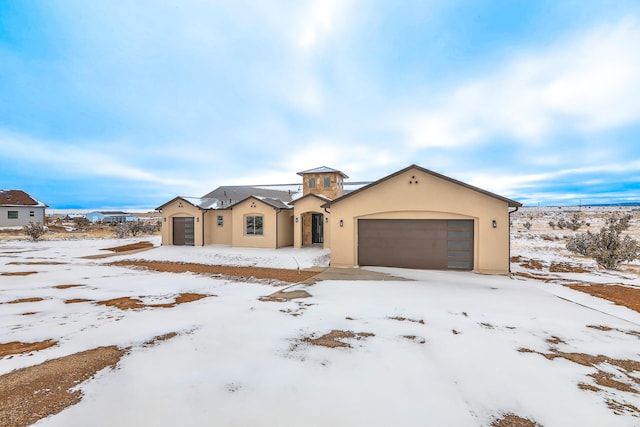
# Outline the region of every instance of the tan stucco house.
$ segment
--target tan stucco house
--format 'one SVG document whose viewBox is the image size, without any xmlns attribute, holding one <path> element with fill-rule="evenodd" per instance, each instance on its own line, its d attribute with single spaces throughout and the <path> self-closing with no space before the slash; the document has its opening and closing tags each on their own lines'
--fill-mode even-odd
<svg viewBox="0 0 640 427">
<path fill-rule="evenodd" d="M 428 269 L 470 270 L 489 273 L 507 273 L 509 269 L 509 220 L 510 208 L 520 208 L 520 203 L 412 164 L 404 169 L 352 191 L 345 191 L 347 175 L 338 170 L 322 167 L 297 173 L 302 177 L 301 191 L 252 186 L 232 186 L 220 187 L 201 198 L 177 197 L 157 208 L 162 214 L 162 245 L 204 245 L 219 244 L 240 247 L 275 248 L 290 246 L 297 248 L 316 244 L 331 250 L 331 265 L 336 267 L 377 266 Z"/>
</svg>

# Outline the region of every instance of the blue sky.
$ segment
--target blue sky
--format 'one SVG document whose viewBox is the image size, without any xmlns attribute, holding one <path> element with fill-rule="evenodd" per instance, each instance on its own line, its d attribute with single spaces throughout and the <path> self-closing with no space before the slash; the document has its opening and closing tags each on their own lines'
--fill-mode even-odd
<svg viewBox="0 0 640 427">
<path fill-rule="evenodd" d="M 22 189 L 56 208 L 155 208 L 177 195 L 201 196 L 220 185 L 298 182 L 296 172 L 324 165 L 342 170 L 354 180 L 375 180 L 413 163 L 530 205 L 561 205 L 640 201 L 640 3 L 636 1 L 560 0 L 545 1 L 457 0 L 380 1 L 338 0 L 290 1 L 138 0 L 37 0 L 0 2 L 0 189 Z"/>
</svg>

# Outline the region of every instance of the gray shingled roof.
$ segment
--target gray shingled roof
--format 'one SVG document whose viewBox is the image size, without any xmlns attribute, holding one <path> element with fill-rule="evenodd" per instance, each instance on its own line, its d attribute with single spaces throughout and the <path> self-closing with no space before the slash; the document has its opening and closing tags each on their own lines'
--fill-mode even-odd
<svg viewBox="0 0 640 427">
<path fill-rule="evenodd" d="M 299 175 L 309 174 L 322 173 L 337 173 L 341 175 L 345 178 L 349 178 L 346 174 L 338 170 L 324 166 L 323 166 L 315 168 L 300 172 L 296 173 Z"/>
<path fill-rule="evenodd" d="M 285 203 L 290 202 L 296 194 L 296 192 L 289 190 L 279 190 L 253 186 L 221 186 L 203 196 L 202 199 L 216 199 L 221 202 L 223 202 L 223 206 L 229 206 L 230 204 L 234 204 L 251 196 L 255 196 L 261 198 L 278 199 Z"/>
</svg>

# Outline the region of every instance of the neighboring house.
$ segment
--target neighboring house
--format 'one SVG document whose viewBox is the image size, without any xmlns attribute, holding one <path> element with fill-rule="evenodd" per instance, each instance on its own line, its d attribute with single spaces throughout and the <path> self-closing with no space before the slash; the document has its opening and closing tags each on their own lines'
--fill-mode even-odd
<svg viewBox="0 0 640 427">
<path fill-rule="evenodd" d="M 510 208 L 520 208 L 520 203 L 414 165 L 406 168 L 351 192 L 344 192 L 346 175 L 340 171 L 325 167 L 299 172 L 303 179 L 302 193 L 253 187 L 220 187 L 202 198 L 177 197 L 157 208 L 162 214 L 162 244 L 167 245 L 196 245 L 221 244 L 242 247 L 278 248 L 285 246 L 302 247 L 317 244 L 331 250 L 331 265 L 336 267 L 377 266 L 429 269 L 471 270 L 489 273 L 507 273 L 509 269 L 509 220 Z"/>
<path fill-rule="evenodd" d="M 85 214 L 85 218 L 92 223 L 100 222 L 109 223 L 115 223 L 134 222 L 138 220 L 137 217 L 124 212 L 118 211 L 96 211 Z"/>
<path fill-rule="evenodd" d="M 0 190 L 0 227 L 21 226 L 27 225 L 30 223 L 38 223 L 45 224 L 45 210 L 48 206 L 21 190 Z"/>
</svg>

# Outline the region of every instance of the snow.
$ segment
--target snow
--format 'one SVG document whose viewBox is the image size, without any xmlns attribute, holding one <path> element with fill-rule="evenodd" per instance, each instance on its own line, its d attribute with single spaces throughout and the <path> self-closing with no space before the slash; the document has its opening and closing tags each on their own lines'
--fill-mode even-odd
<svg viewBox="0 0 640 427">
<path fill-rule="evenodd" d="M 132 348 L 114 370 L 106 370 L 79 386 L 85 395 L 80 403 L 39 422 L 37 426 L 191 426 L 210 425 L 233 426 L 423 426 L 487 426 L 502 413 L 514 413 L 547 426 L 638 426 L 640 419 L 629 414 L 617 415 L 605 405 L 608 397 L 640 407 L 640 395 L 608 389 L 603 394 L 578 389 L 578 383 L 592 384 L 595 369 L 560 358 L 549 360 L 539 354 L 518 352 L 522 348 L 549 354 L 553 335 L 565 341 L 555 345 L 558 351 L 606 355 L 610 358 L 640 360 L 638 337 L 623 331 L 640 331 L 640 313 L 556 284 L 518 277 L 480 275 L 475 273 L 372 268 L 410 281 L 322 281 L 310 286 L 298 284 L 286 290 L 305 289 L 313 297 L 282 302 L 263 302 L 259 298 L 285 288 L 186 274 L 163 273 L 106 265 L 121 258 L 286 268 L 327 266 L 328 252 L 318 248 L 265 250 L 223 247 L 160 247 L 147 251 L 101 259 L 88 259 L 83 256 L 105 253 L 102 249 L 147 239 L 108 239 L 29 242 L 0 240 L 0 272 L 38 271 L 29 276 L 0 276 L 0 342 L 58 340 L 60 344 L 42 351 L 0 359 L 0 374 L 98 346 L 113 345 Z M 125 311 L 88 302 L 65 304 L 66 299 L 83 298 L 99 301 L 125 296 L 138 297 L 148 303 L 168 302 L 182 292 L 204 293 L 211 297 L 170 308 L 149 308 Z M 372 333 L 370 337 L 346 340 L 353 348 L 325 348 L 299 341 L 304 337 L 320 336 L 334 330 Z M 536 253 L 536 243 L 518 239 L 511 252 L 549 262 L 562 258 L 556 243 Z M 153 337 L 176 331 L 180 335 L 152 346 L 142 345 Z M 630 273 L 615 274 L 615 283 L 638 284 L 638 277 Z M 612 282 L 611 273 L 593 272 L 589 280 Z M 7 305 L 8 301 L 39 296 L 43 301 Z M 61 262 L 65 264 L 9 264 L 13 262 Z M 614 329 L 602 332 L 587 325 L 604 325 Z M 63 290 L 54 287 L 66 284 L 83 284 Z"/>
</svg>

